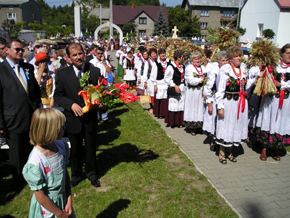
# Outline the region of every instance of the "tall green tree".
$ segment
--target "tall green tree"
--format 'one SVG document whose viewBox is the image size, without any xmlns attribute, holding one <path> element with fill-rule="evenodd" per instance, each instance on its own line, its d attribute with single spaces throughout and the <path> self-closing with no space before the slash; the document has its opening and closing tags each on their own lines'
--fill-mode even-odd
<svg viewBox="0 0 290 218">
<path fill-rule="evenodd" d="M 198 17 L 196 16 L 192 16 L 189 10 L 186 10 L 182 9 L 180 5 L 175 6 L 177 7 L 169 7 L 167 8 L 168 14 L 168 18 L 169 24 L 168 29 L 169 27 L 169 33 L 171 33 L 175 25 L 179 29 L 180 37 L 186 37 L 199 36 L 200 34 L 200 22 Z"/>
<path fill-rule="evenodd" d="M 19 37 L 20 35 L 20 31 L 22 30 L 25 23 L 25 21 L 21 22 L 16 22 L 13 20 L 9 20 L 7 19 L 3 21 L 2 26 L 3 29 L 7 34 L 9 38 L 12 37 Z"/>
<path fill-rule="evenodd" d="M 167 36 L 168 35 L 168 31 L 166 21 L 166 19 L 163 14 L 162 10 L 161 9 L 158 13 L 158 17 L 156 21 L 155 20 L 153 35 L 159 35 L 157 36 L 161 35 L 161 30 L 163 36 Z"/>
<path fill-rule="evenodd" d="M 124 24 L 121 28 L 124 34 L 125 37 L 128 32 L 128 34 L 132 33 L 135 33 L 136 31 L 137 25 L 138 27 L 137 22 L 136 24 L 134 20 L 129 23 Z"/>
</svg>

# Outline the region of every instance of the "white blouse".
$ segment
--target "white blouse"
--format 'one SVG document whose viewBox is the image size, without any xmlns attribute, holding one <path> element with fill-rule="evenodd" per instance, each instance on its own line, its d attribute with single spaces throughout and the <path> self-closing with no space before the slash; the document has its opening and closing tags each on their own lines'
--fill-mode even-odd
<svg viewBox="0 0 290 218">
<path fill-rule="evenodd" d="M 218 110 L 224 108 L 224 103 L 223 101 L 224 97 L 226 88 L 226 84 L 230 77 L 237 79 L 237 78 L 232 69 L 230 64 L 226 64 L 221 67 L 217 77 L 216 84 L 217 89 L 216 98 L 217 108 Z M 246 66 L 243 62 L 242 64 L 241 62 L 240 69 L 241 67 L 242 79 L 246 79 L 247 75 L 246 76 L 247 70 Z M 235 68 L 236 72 L 240 72 L 238 68 Z"/>
</svg>

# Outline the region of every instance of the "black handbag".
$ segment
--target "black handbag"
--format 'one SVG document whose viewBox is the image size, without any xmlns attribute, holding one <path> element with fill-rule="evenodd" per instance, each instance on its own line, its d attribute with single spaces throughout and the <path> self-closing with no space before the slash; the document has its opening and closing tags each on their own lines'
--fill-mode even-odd
<svg viewBox="0 0 290 218">
<path fill-rule="evenodd" d="M 174 87 L 168 87 L 167 91 L 167 95 L 170 96 L 177 96 L 181 94 L 176 92 Z"/>
</svg>

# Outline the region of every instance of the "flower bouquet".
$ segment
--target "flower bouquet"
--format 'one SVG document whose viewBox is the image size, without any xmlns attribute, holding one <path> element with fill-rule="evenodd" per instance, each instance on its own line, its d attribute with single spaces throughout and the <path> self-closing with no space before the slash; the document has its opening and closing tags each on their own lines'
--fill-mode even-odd
<svg viewBox="0 0 290 218">
<path fill-rule="evenodd" d="M 131 103 L 131 102 L 139 100 L 139 97 L 135 96 L 133 93 L 126 91 L 130 86 L 126 84 L 117 83 L 109 86 L 105 78 L 99 78 L 99 80 L 98 85 L 94 86 L 94 85 L 88 83 L 88 81 L 90 76 L 90 72 L 86 72 L 83 76 L 80 81 L 83 90 L 79 91 L 78 95 L 80 95 L 84 100 L 86 106 L 84 107 L 83 108 L 84 113 L 87 113 L 94 105 L 98 105 L 102 104 L 104 106 L 113 107 L 118 103 Z"/>
</svg>

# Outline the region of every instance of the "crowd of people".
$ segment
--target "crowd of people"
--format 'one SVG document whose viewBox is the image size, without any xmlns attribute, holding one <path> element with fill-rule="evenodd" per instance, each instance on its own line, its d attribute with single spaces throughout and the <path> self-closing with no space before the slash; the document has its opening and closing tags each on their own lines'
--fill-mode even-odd
<svg viewBox="0 0 290 218">
<path fill-rule="evenodd" d="M 114 70 L 110 62 L 105 48 L 93 44 L 87 51 L 81 44 L 72 42 L 63 49 L 55 50 L 47 43 L 34 42 L 31 46 L 32 52 L 24 58 L 26 47 L 18 38 L 13 37 L 7 40 L 0 38 L 0 119 L 0 130 L 1 138 L 5 136 L 9 149 L 9 157 L 12 170 L 13 189 L 19 192 L 27 182 L 34 193 L 31 204 L 29 217 L 39 217 L 43 215 L 54 217 L 75 217 L 72 207 L 72 201 L 69 188 L 76 186 L 87 177 L 93 186 L 100 187 L 96 163 L 97 128 L 99 120 L 108 121 L 107 108 L 95 105 L 85 114 L 82 108 L 86 105 L 83 98 L 77 94 L 82 90 L 80 80 L 86 72 L 90 72 L 89 83 L 95 86 L 99 84 L 100 79 L 105 78 L 109 84 L 114 82 L 115 75 Z M 64 128 L 71 145 L 69 150 L 67 144 L 58 141 L 64 133 Z M 69 158 L 71 163 L 71 181 L 68 176 L 66 168 Z M 53 107 L 62 108 L 62 113 Z M 83 163 L 86 167 L 83 174 Z M 33 151 L 31 144 L 34 145 Z"/>
<path fill-rule="evenodd" d="M 88 178 L 95 187 L 100 186 L 96 164 L 96 148 L 98 120 L 108 121 L 108 110 L 100 106 L 93 107 L 88 113 L 84 113 L 85 102 L 78 94 L 82 89 L 80 81 L 85 72 L 90 72 L 89 83 L 97 86 L 100 78 L 105 78 L 109 84 L 114 82 L 116 74 L 110 60 L 109 46 L 101 40 L 91 44 L 88 49 L 74 40 L 63 49 L 54 49 L 49 44 L 36 42 L 25 45 L 18 39 L 13 37 L 7 40 L 0 38 L 0 134 L 5 137 L 9 146 L 9 156 L 13 171 L 13 186 L 18 191 L 27 182 L 34 193 L 31 203 L 30 217 L 38 217 L 40 213 L 60 217 L 74 217 L 70 188 L 78 185 L 83 179 Z M 202 65 L 203 54 L 199 51 L 191 52 L 190 60 L 184 65 L 184 50 L 175 50 L 172 60 L 166 56 L 166 50 L 153 48 L 148 49 L 144 46 L 135 49 L 125 43 L 115 52 L 118 63 L 117 75 L 132 87 L 136 86 L 138 94 L 150 96 L 150 113 L 159 118 L 163 118 L 168 127 L 186 127 L 188 133 L 194 136 L 205 132 L 211 139 L 211 150 L 219 149 L 219 163 L 225 164 L 229 161 L 238 162 L 232 152 L 233 146 L 238 146 L 247 141 L 249 148 L 258 143 L 262 144 L 261 160 L 265 162 L 270 155 L 276 161 L 281 160 L 276 150 L 290 145 L 290 119 L 288 115 L 290 104 L 289 96 L 290 86 L 290 44 L 286 44 L 280 51 L 281 60 L 277 64 L 272 81 L 279 91 L 274 95 L 255 95 L 254 90 L 265 66 L 248 66 L 242 62 L 243 51 L 236 45 L 218 53 L 215 62 L 210 62 L 212 53 L 210 50 L 205 51 L 208 64 Z M 65 130 L 72 146 L 69 150 L 67 143 L 59 142 Z M 72 175 L 70 179 L 67 173 L 66 166 L 70 159 Z M 52 107 L 64 108 L 62 113 Z M 83 164 L 85 164 L 85 172 L 83 173 Z M 34 145 L 33 151 L 30 144 Z"/>
<path fill-rule="evenodd" d="M 263 148 L 260 159 L 265 162 L 268 156 L 272 156 L 274 160 L 280 161 L 279 148 L 290 145 L 290 118 L 286 114 L 289 110 L 288 99 L 290 88 L 289 74 L 290 70 L 290 44 L 286 44 L 280 51 L 281 60 L 276 67 L 277 74 L 273 82 L 279 91 L 274 95 L 257 96 L 253 93 L 263 66 L 248 66 L 242 62 L 243 52 L 239 46 L 232 46 L 226 51 L 219 52 L 216 57 L 216 62 L 210 62 L 212 53 L 207 47 L 205 51 L 207 63 L 205 67 L 202 63 L 203 54 L 199 51 L 192 51 L 190 60 L 184 67 L 184 53 L 181 49 L 174 52 L 173 60 L 166 59 L 166 51 L 162 47 L 158 51 L 154 48 L 147 49 L 141 46 L 135 53 L 134 48 L 126 48 L 122 47 L 115 53 L 118 60 L 118 74 L 130 85 L 137 85 L 139 94 L 151 96 L 150 113 L 159 118 L 163 118 L 168 127 L 186 127 L 187 132 L 194 136 L 198 133 L 206 133 L 211 139 L 211 151 L 219 147 L 219 163 L 227 164 L 227 159 L 232 162 L 238 162 L 232 153 L 233 146 L 240 146 L 243 142 L 247 142 L 248 146 L 252 148 L 254 144 L 260 144 Z"/>
</svg>

